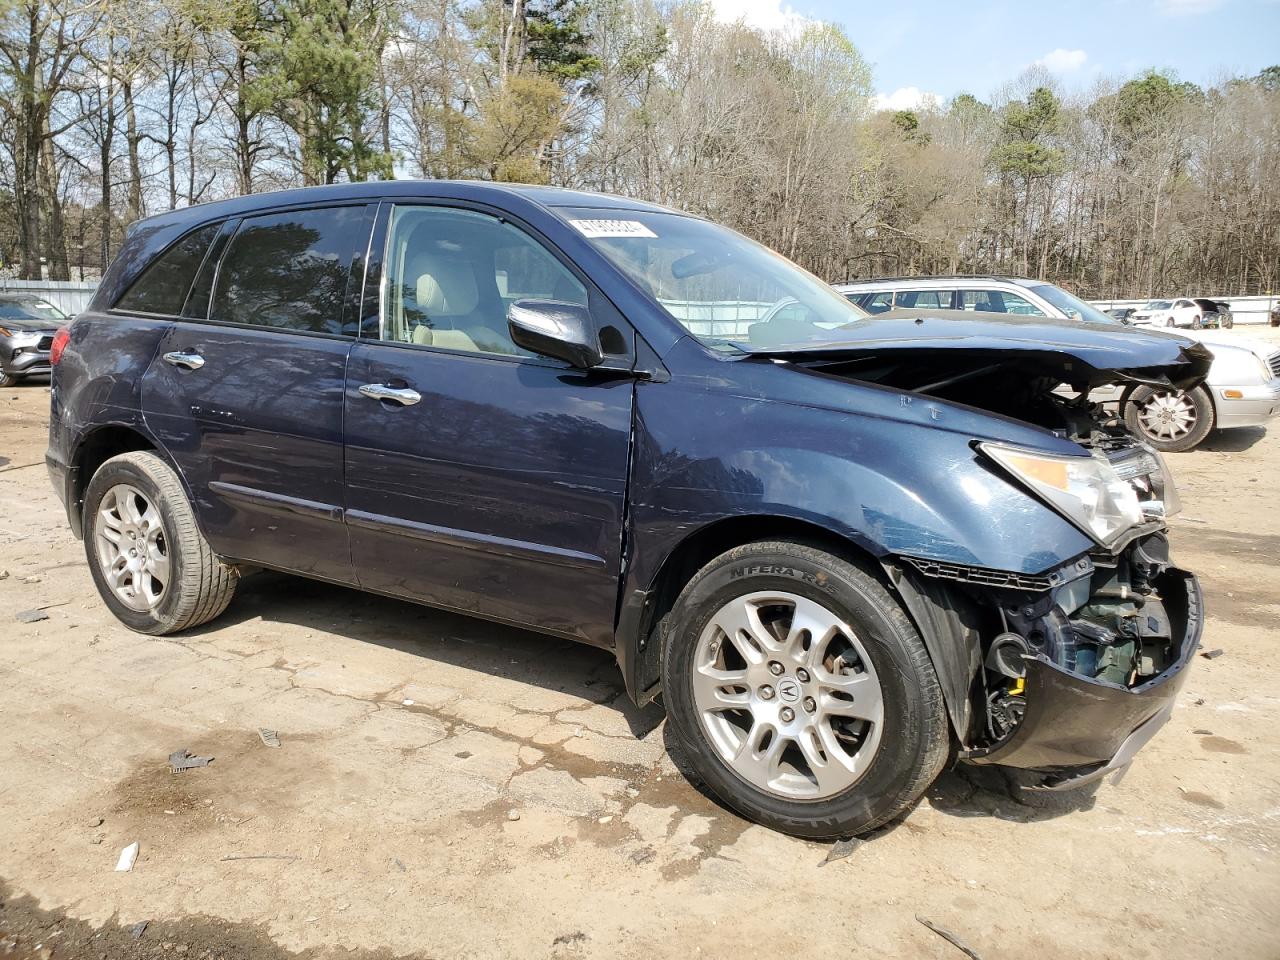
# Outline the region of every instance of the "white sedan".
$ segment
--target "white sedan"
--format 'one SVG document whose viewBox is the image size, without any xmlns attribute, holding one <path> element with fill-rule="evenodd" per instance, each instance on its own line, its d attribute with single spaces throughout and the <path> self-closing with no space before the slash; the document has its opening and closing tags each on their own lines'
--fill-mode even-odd
<svg viewBox="0 0 1280 960">
<path fill-rule="evenodd" d="M 1193 299 L 1181 298 L 1173 300 L 1152 299 L 1130 316 L 1129 321 L 1135 325 L 1148 325 L 1172 327 L 1188 327 L 1199 329 L 1203 318 L 1204 311 Z"/>
</svg>

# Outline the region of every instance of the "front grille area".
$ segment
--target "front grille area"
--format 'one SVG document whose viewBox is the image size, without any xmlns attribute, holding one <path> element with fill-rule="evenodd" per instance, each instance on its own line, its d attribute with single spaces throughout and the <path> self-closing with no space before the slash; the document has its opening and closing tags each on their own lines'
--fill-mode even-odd
<svg viewBox="0 0 1280 960">
<path fill-rule="evenodd" d="M 1268 356 L 1268 365 L 1273 377 L 1280 377 L 1280 350 Z"/>
<path fill-rule="evenodd" d="M 905 558 L 925 576 L 967 583 L 1032 591 L 1044 591 L 1049 589 L 1055 584 L 1053 578 L 936 561 L 913 558 Z"/>
<path fill-rule="evenodd" d="M 51 348 L 54 338 L 51 336 L 45 336 L 40 339 L 37 345 L 37 349 L 42 352 L 48 352 Z"/>
</svg>

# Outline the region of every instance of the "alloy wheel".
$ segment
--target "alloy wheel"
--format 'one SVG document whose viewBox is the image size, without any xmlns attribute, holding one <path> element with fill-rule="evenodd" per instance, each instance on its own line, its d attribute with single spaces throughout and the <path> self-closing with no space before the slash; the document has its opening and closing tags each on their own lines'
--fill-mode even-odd
<svg viewBox="0 0 1280 960">
<path fill-rule="evenodd" d="M 1185 437 L 1196 428 L 1198 417 L 1194 403 L 1188 393 L 1163 391 L 1153 394 L 1140 405 L 1138 415 L 1139 423 L 1143 431 L 1153 438 L 1162 441 L 1174 441 Z"/>
<path fill-rule="evenodd" d="M 118 484 L 108 489 L 100 502 L 94 521 L 94 537 L 103 578 L 116 597 L 129 608 L 141 612 L 151 611 L 162 601 L 169 586 L 172 568 L 169 544 L 158 509 L 138 488 L 128 484 Z"/>
<path fill-rule="evenodd" d="M 693 695 L 700 722 L 718 757 L 743 780 L 766 792 L 790 800 L 822 800 L 847 790 L 865 774 L 878 748 L 883 728 L 884 706 L 881 686 L 869 656 L 851 627 L 823 605 L 791 592 L 749 593 L 730 600 L 717 611 L 699 637 L 694 654 Z"/>
</svg>

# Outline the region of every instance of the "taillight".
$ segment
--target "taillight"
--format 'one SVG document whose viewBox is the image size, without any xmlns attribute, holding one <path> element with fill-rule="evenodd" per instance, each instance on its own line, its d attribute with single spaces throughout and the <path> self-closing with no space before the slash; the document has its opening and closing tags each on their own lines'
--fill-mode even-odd
<svg viewBox="0 0 1280 960">
<path fill-rule="evenodd" d="M 58 364 L 70 339 L 70 332 L 68 327 L 61 327 L 56 332 L 50 347 L 50 362 L 52 366 Z"/>
</svg>

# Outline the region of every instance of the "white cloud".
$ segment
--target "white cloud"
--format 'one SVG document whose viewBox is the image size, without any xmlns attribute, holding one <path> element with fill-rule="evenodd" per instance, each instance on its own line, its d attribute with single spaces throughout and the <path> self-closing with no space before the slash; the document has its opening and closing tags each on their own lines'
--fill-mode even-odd
<svg viewBox="0 0 1280 960">
<path fill-rule="evenodd" d="M 1087 53 L 1083 49 L 1068 50 L 1059 47 L 1033 62 L 1035 66 L 1040 66 L 1055 74 L 1069 73 L 1080 69 L 1088 59 Z"/>
<path fill-rule="evenodd" d="M 812 18 L 798 12 L 790 5 L 780 0 L 710 0 L 717 19 L 726 23 L 742 22 L 753 28 L 769 31 L 798 31 L 815 22 Z"/>
<path fill-rule="evenodd" d="M 910 86 L 900 88 L 889 94 L 878 94 L 872 98 L 873 108 L 878 111 L 887 110 L 907 110 L 930 109 L 941 107 L 942 98 L 934 93 L 923 91 L 916 87 Z"/>
<path fill-rule="evenodd" d="M 1213 10 L 1222 5 L 1223 0 L 1156 0 L 1155 5 L 1160 12 L 1167 16 L 1191 16 L 1206 13 Z"/>
</svg>

